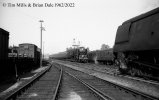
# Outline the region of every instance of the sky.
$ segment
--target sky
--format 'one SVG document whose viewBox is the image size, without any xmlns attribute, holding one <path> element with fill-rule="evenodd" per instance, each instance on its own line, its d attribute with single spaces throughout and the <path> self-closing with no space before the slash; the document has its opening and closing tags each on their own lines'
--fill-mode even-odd
<svg viewBox="0 0 159 100">
<path fill-rule="evenodd" d="M 71 47 L 73 43 L 73 39 L 75 38 L 76 42 L 80 41 L 80 45 L 88 48 L 92 50 L 100 49 L 102 44 L 106 44 L 113 47 L 118 26 L 122 24 L 125 21 L 136 16 L 151 10 L 155 8 L 159 7 L 159 0 L 0 0 L 0 27 L 6 30 L 10 33 L 9 40 L 9 46 L 13 46 L 13 45 L 17 46 L 22 43 L 31 43 L 36 45 L 40 48 L 40 24 L 39 20 L 43 20 L 43 26 L 46 30 L 42 32 L 43 36 L 44 52 L 48 54 L 52 54 L 65 51 L 67 47 Z M 72 4 L 73 7 L 58 7 L 54 5 L 59 3 L 66 4 Z M 26 5 L 26 6 L 19 7 L 17 4 L 22 3 Z M 45 2 L 48 6 L 51 3 L 52 7 L 45 6 Z M 31 7 L 27 6 L 31 3 Z M 35 5 L 40 5 L 38 6 L 32 6 Z"/>
</svg>

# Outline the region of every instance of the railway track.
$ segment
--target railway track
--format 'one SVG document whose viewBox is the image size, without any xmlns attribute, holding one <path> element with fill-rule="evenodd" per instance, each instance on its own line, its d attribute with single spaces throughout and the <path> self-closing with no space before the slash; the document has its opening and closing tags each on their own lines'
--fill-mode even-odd
<svg viewBox="0 0 159 100">
<path fill-rule="evenodd" d="M 59 70 L 53 66 L 52 67 L 49 72 L 48 72 L 44 75 L 34 84 L 28 89 L 18 97 L 17 96 L 17 100 L 29 99 L 33 100 L 37 99 L 44 100 L 51 100 L 53 97 L 54 99 L 57 92 L 55 91 L 57 91 L 56 88 L 58 86 L 61 75 L 62 74 L 60 70 Z"/>
<path fill-rule="evenodd" d="M 91 87 L 87 84 L 85 83 L 81 80 L 75 77 L 69 73 L 68 72 L 64 72 L 63 76 L 64 76 L 62 83 L 57 96 L 57 100 L 84 100 L 82 99 L 87 100 L 113 100 L 113 99 L 109 97 L 104 95 L 95 89 Z"/>
<path fill-rule="evenodd" d="M 11 94 L 4 98 L 4 100 L 29 100 L 27 99 L 32 100 L 51 100 L 49 99 L 53 98 L 54 94 L 56 90 L 56 86 L 57 86 L 60 75 L 60 71 L 56 68 L 53 66 L 51 67 L 47 70 L 43 72 L 26 84 L 17 90 L 15 91 Z"/>
<path fill-rule="evenodd" d="M 68 72 L 64 72 L 64 75 L 62 69 L 61 65 L 53 64 L 49 71 L 47 71 L 37 77 L 33 80 L 35 82 L 31 82 L 19 89 L 18 90 L 7 97 L 6 96 L 5 100 L 42 100 L 66 100 L 68 97 L 72 99 L 72 98 L 77 99 L 77 97 L 80 98 L 84 98 L 87 100 L 114 100 L 107 96 L 106 96 L 95 89 L 84 82 L 82 80 L 78 79 L 69 73 Z M 70 92 L 73 97 L 70 97 Z M 68 96 L 64 96 L 67 94 L 68 94 Z M 77 92 L 77 94 L 75 93 Z M 76 94 L 76 97 L 75 95 Z"/>
<path fill-rule="evenodd" d="M 73 75 L 66 71 L 63 71 L 63 73 L 61 83 L 58 83 L 61 85 L 57 85 L 60 87 L 57 87 L 56 92 L 57 92 L 55 98 L 52 100 L 84 100 L 82 99 L 87 100 L 115 100 L 110 97 L 104 94 L 90 85 L 81 80 Z M 57 64 L 55 65 L 59 68 L 63 68 L 61 70 L 64 68 L 60 66 L 62 65 Z"/>
<path fill-rule="evenodd" d="M 134 77 L 129 75 L 120 75 L 122 74 L 118 75 L 116 69 L 117 71 L 117 68 L 113 69 L 115 68 L 110 68 L 113 66 L 106 68 L 105 66 L 104 69 L 102 65 L 88 64 L 84 64 L 72 62 L 67 62 L 71 65 L 81 67 L 89 70 L 93 70 L 101 73 L 105 73 L 111 75 L 116 75 L 120 77 L 124 77 L 132 80 L 139 81 L 154 85 L 159 85 L 159 82 L 157 81 L 152 80 L 138 77 Z"/>
<path fill-rule="evenodd" d="M 110 97 L 114 99 L 112 100 L 157 100 L 159 99 L 150 95 L 147 95 L 143 93 L 133 90 L 129 88 L 124 87 L 113 83 L 108 82 L 104 80 L 99 79 L 93 76 L 91 76 L 82 72 L 75 70 L 74 70 L 70 68 L 64 67 L 66 66 L 60 65 L 64 68 L 62 69 L 68 72 L 79 79 L 83 81 L 87 84 L 88 84 L 101 92 L 101 93 Z"/>
<path fill-rule="evenodd" d="M 137 92 L 126 88 L 124 88 L 97 78 L 93 76 L 91 76 L 82 72 L 71 69 L 59 64 L 55 63 L 53 63 L 52 67 L 48 70 L 34 79 L 33 82 L 28 83 L 26 86 L 24 86 L 17 91 L 8 96 L 5 100 L 40 100 L 72 100 L 77 99 L 96 100 L 156 100 L 158 99 Z"/>
</svg>

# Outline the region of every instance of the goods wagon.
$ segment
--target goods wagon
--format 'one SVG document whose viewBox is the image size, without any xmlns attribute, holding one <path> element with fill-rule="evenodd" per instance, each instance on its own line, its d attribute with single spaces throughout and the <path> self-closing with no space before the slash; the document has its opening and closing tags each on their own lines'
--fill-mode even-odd
<svg viewBox="0 0 159 100">
<path fill-rule="evenodd" d="M 97 56 L 96 55 L 96 51 L 90 51 L 90 53 L 89 51 L 87 55 L 88 59 L 88 62 L 92 62 L 96 63 Z"/>
<path fill-rule="evenodd" d="M 96 52 L 97 60 L 99 62 L 105 64 L 111 64 L 112 66 L 114 58 L 113 51 L 112 49 L 108 49 L 106 50 L 100 50 Z"/>
<path fill-rule="evenodd" d="M 0 28 L 0 60 L 7 60 L 8 56 L 8 51 L 9 37 L 9 32 L 5 31 L 5 30 Z"/>
<path fill-rule="evenodd" d="M 5 30 L 1 28 L 0 29 L 0 64 L 1 68 L 0 73 L 1 74 L 5 73 L 7 69 L 6 65 L 8 57 L 8 51 L 9 37 L 9 32 L 8 32 Z"/>
<path fill-rule="evenodd" d="M 38 48 L 37 49 L 37 56 L 36 65 L 39 66 L 40 66 L 40 50 L 42 49 Z"/>
<path fill-rule="evenodd" d="M 37 46 L 33 44 L 25 43 L 21 44 L 19 44 L 19 55 L 24 57 L 35 58 L 36 56 Z"/>
<path fill-rule="evenodd" d="M 19 47 L 13 46 L 15 47 L 10 47 L 9 50 L 8 56 L 9 58 L 8 60 L 9 64 L 7 64 L 13 68 L 12 71 L 13 74 L 17 74 L 16 73 L 19 75 L 29 71 L 35 68 L 39 67 L 40 61 L 40 52 L 36 45 L 27 43 L 22 43 L 24 44 L 19 44 Z M 17 69 L 17 73 L 16 70 L 15 69 Z"/>
<path fill-rule="evenodd" d="M 35 63 L 39 62 L 38 61 L 38 57 L 39 59 L 38 55 L 39 57 L 38 50 L 38 49 L 36 45 L 27 43 L 22 43 L 24 44 L 19 44 L 19 48 L 18 55 L 22 57 L 32 58 Z"/>
<path fill-rule="evenodd" d="M 111 47 L 110 49 L 104 50 L 100 50 L 92 51 L 88 52 L 87 57 L 88 55 L 88 62 L 100 63 L 105 64 L 112 64 L 110 65 L 114 64 L 114 59 L 113 50 Z"/>
<path fill-rule="evenodd" d="M 153 10 L 124 22 L 123 24 L 119 26 L 117 31 L 114 48 L 115 62 L 116 60 L 117 65 L 119 65 L 119 70 L 123 73 L 127 73 L 133 75 L 144 76 L 148 76 L 154 78 L 158 77 L 159 65 L 159 55 L 158 57 L 159 51 L 159 8 L 157 8 Z"/>
</svg>

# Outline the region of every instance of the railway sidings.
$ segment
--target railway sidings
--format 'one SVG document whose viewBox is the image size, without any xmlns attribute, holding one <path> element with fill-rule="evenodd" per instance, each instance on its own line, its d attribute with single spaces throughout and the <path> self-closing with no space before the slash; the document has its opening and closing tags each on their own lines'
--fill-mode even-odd
<svg viewBox="0 0 159 100">
<path fill-rule="evenodd" d="M 72 66 L 72 68 L 66 64 L 64 64 L 58 61 L 53 61 L 51 66 L 47 69 L 39 74 L 39 75 L 35 77 L 26 84 L 21 87 L 9 95 L 1 99 L 8 100 L 14 99 L 18 100 L 22 100 L 26 99 L 33 100 L 37 99 L 48 100 L 72 100 L 76 99 L 95 100 L 157 100 L 157 97 L 143 93 L 139 91 L 113 83 L 109 81 L 105 80 L 95 77 L 91 71 L 87 71 L 88 73 L 77 70 L 76 66 Z"/>
<path fill-rule="evenodd" d="M 37 99 L 46 100 L 54 100 L 71 99 L 79 97 L 80 98 L 84 98 L 88 100 L 114 100 L 110 98 L 106 96 L 105 96 L 98 91 L 89 86 L 83 82 L 79 79 L 75 78 L 74 76 L 69 73 L 62 70 L 63 68 L 61 65 L 53 63 L 52 66 L 33 79 L 29 82 L 18 89 L 12 93 L 5 97 L 0 99 L 9 100 L 22 100 L 26 99 L 33 100 Z M 77 93 L 79 94 L 75 97 L 71 97 L 76 94 Z M 72 90 L 70 91 L 67 90 Z M 72 93 L 74 94 L 71 94 Z"/>
<path fill-rule="evenodd" d="M 105 68 L 102 68 L 100 64 L 100 66 L 96 65 L 92 65 L 92 67 L 91 67 L 90 63 L 88 67 L 88 64 L 74 64 L 76 63 L 71 64 L 69 61 L 69 63 L 65 62 L 57 61 L 58 63 L 71 68 L 77 70 L 81 71 L 85 73 L 89 74 L 104 80 L 108 81 L 112 83 L 114 83 L 120 86 L 132 89 L 133 90 L 144 93 L 144 94 L 153 96 L 157 98 L 159 98 L 159 84 L 158 82 L 148 81 L 136 78 L 128 77 L 120 75 L 113 74 L 115 73 L 113 72 L 111 73 L 110 71 L 109 73 L 105 72 L 109 69 L 105 70 L 104 70 L 108 66 L 105 66 Z M 96 70 L 97 69 L 99 70 Z"/>
<path fill-rule="evenodd" d="M 114 84 L 105 80 L 102 80 L 98 78 L 91 75 L 89 75 L 85 73 L 75 70 L 72 69 L 67 67 L 64 67 L 64 70 L 66 70 L 71 74 L 76 77 L 88 84 L 99 91 L 101 91 L 99 92 L 109 97 L 110 98 L 112 99 L 110 100 L 156 100 L 158 99 L 152 96 L 148 95 L 147 95 L 143 93 L 136 91 L 132 89 L 120 86 L 121 85 Z"/>
<path fill-rule="evenodd" d="M 80 99 L 84 100 L 82 99 L 89 100 L 114 100 L 112 99 L 111 98 L 100 93 L 100 92 L 89 86 L 79 79 L 75 77 L 71 74 L 68 72 L 64 71 L 63 76 L 63 77 L 60 89 L 58 90 L 57 99 L 58 100 L 68 100 L 72 99 L 71 100 L 77 99 L 81 100 Z"/>
</svg>

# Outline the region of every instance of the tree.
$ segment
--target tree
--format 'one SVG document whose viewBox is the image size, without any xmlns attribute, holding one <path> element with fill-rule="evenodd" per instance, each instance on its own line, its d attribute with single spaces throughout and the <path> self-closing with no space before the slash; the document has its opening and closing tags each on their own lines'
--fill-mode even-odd
<svg viewBox="0 0 159 100">
<path fill-rule="evenodd" d="M 101 50 L 106 50 L 110 48 L 109 45 L 103 44 L 102 43 Z"/>
</svg>

